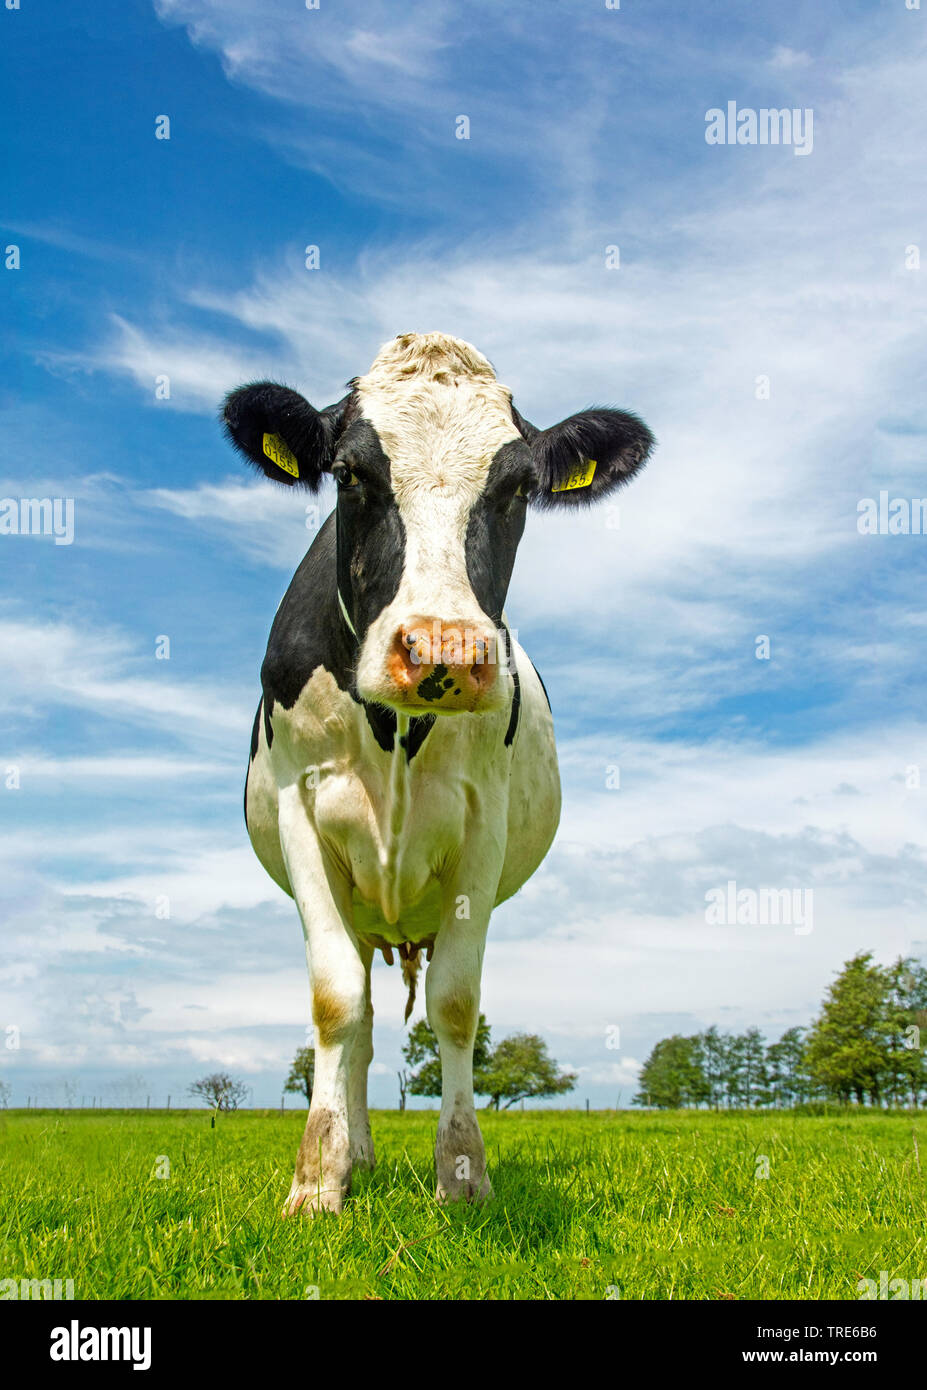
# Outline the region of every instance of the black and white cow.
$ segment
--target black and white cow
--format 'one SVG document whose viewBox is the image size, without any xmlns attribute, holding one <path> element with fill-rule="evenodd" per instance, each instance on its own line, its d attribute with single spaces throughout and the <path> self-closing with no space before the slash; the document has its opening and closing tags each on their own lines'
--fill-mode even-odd
<svg viewBox="0 0 927 1390">
<path fill-rule="evenodd" d="M 270 479 L 314 492 L 326 474 L 337 480 L 337 503 L 295 574 L 273 623 L 261 675 L 263 694 L 254 725 L 245 800 L 247 825 L 255 852 L 270 875 L 297 903 L 306 939 L 316 1043 L 315 1085 L 286 1210 L 340 1211 L 355 1166 L 375 1160 L 367 1111 L 367 1074 L 372 1055 L 371 963 L 375 950 L 400 953 L 412 1003 L 420 951 L 427 951 L 426 1012 L 440 1044 L 443 1091 L 436 1147 L 438 1199 L 485 1196 L 491 1191 L 473 1100 L 472 1063 L 485 939 L 492 909 L 519 889 L 543 860 L 559 823 L 560 787 L 550 707 L 540 677 L 507 628 L 503 607 L 528 506 L 569 508 L 597 501 L 631 478 L 648 457 L 653 436 L 636 416 L 613 409 L 589 409 L 543 431 L 524 421 L 485 357 L 462 340 L 431 333 L 402 335 L 387 344 L 339 403 L 318 411 L 291 389 L 264 382 L 232 391 L 224 405 L 225 426 L 233 444 Z"/>
</svg>

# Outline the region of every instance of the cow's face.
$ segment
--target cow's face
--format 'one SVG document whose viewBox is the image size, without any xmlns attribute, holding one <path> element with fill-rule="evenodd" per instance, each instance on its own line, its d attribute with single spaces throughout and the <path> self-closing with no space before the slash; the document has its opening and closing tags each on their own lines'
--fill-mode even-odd
<svg viewBox="0 0 927 1390">
<path fill-rule="evenodd" d="M 351 393 L 336 405 L 318 412 L 293 391 L 266 383 L 241 388 L 228 396 L 223 413 L 232 442 L 270 478 L 316 491 L 325 472 L 337 482 L 337 586 L 341 617 L 357 642 L 356 684 L 361 698 L 411 713 L 481 712 L 506 705 L 510 692 L 502 611 L 528 506 L 578 506 L 597 500 L 628 479 L 645 460 L 654 441 L 645 426 L 631 414 L 603 409 L 586 411 L 542 432 L 522 420 L 487 360 L 467 344 L 441 334 L 407 334 L 384 346 L 366 376 L 353 380 Z"/>
</svg>

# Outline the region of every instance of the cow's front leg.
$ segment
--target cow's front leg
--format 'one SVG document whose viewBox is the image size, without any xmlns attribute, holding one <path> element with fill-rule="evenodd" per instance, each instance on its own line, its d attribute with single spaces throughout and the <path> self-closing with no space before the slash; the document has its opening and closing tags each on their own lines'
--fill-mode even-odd
<svg viewBox="0 0 927 1390">
<path fill-rule="evenodd" d="M 362 1166 L 372 1169 L 375 1164 L 374 1150 L 367 1105 L 368 1070 L 373 1057 L 373 1011 L 371 993 L 371 970 L 373 947 L 361 945 L 360 952 L 365 970 L 365 1012 L 352 1049 L 348 1086 L 350 1155 L 353 1166 Z"/>
<path fill-rule="evenodd" d="M 438 1039 L 442 1069 L 442 1099 L 435 1150 L 438 1201 L 490 1197 L 492 1190 L 486 1167 L 485 1150 L 474 1107 L 473 1078 L 473 1051 L 479 1015 L 481 969 L 489 913 L 487 908 L 479 920 L 458 920 L 450 913 L 436 936 L 433 958 L 426 972 L 426 1001 L 428 1020 Z M 472 901 L 467 895 L 457 895 L 465 900 L 469 906 Z"/>
<path fill-rule="evenodd" d="M 290 1215 L 301 1209 L 314 1214 L 323 1210 L 340 1212 L 350 1185 L 353 1160 L 361 1155 L 351 1139 L 352 1083 L 361 1057 L 365 1068 L 369 1043 L 369 968 L 351 927 L 349 887 L 323 853 L 314 830 L 295 796 L 287 808 L 281 793 L 281 842 L 289 880 L 303 922 L 312 993 L 312 1014 L 315 1027 L 315 1074 L 310 1109 L 285 1210 Z"/>
</svg>

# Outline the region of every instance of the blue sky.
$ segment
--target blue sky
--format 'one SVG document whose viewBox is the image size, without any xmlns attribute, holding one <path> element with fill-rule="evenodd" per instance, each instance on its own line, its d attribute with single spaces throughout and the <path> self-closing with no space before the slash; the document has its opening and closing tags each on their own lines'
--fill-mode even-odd
<svg viewBox="0 0 927 1390">
<path fill-rule="evenodd" d="M 5 926 L 0 971 L 0 1021 L 20 1045 L 0 1049 L 13 1097 L 180 1095 L 193 1076 L 222 1065 L 246 1077 L 257 1103 L 272 1102 L 310 1016 L 297 913 L 253 859 L 241 819 L 241 789 L 262 651 L 273 612 L 318 520 L 302 500 L 253 481 L 220 438 L 214 414 L 224 391 L 255 375 L 280 377 L 323 406 L 398 332 L 436 329 L 467 338 L 489 355 L 524 415 L 544 426 L 594 401 L 638 410 L 660 439 L 653 462 L 610 514 L 530 519 L 507 609 L 552 694 L 566 794 L 560 837 L 539 875 L 495 917 L 486 959 L 483 1004 L 495 1032 L 540 1030 L 594 1105 L 629 1101 L 638 1063 L 667 1031 L 758 1025 L 771 1036 L 810 1018 L 832 974 L 853 950 L 922 951 L 926 877 L 924 800 L 907 769 L 927 767 L 923 725 L 924 535 L 860 536 L 856 504 L 865 496 L 920 497 L 924 489 L 925 287 L 908 247 L 927 246 L 922 144 L 927 13 L 893 3 L 621 3 L 326 3 L 310 12 L 292 0 L 171 0 L 54 8 L 27 1 L 0 16 L 6 135 L 0 237 L 19 249 L 20 269 L 3 269 L 2 496 L 74 498 L 75 543 L 1 534 L 3 683 L 2 786 Z M 705 892 L 728 881 L 814 890 L 814 931 L 705 924 Z M 707 145 L 705 112 L 736 105 L 813 110 L 814 148 Z M 393 1105 L 402 1034 L 399 971 L 377 967 L 373 1103 Z M 320 270 L 305 268 L 308 244 L 320 247 Z M 170 141 L 154 138 L 160 115 L 170 116 Z M 470 140 L 454 138 L 459 115 L 470 117 Z M 157 637 L 170 637 L 170 660 L 156 660 Z"/>
</svg>

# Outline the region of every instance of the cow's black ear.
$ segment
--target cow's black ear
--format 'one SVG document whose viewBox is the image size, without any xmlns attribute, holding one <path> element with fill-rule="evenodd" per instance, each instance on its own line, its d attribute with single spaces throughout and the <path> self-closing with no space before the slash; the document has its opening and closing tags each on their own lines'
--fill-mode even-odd
<svg viewBox="0 0 927 1390">
<path fill-rule="evenodd" d="M 628 481 L 645 463 L 655 442 L 652 433 L 641 420 L 631 413 L 609 408 L 593 408 L 574 415 L 548 429 L 530 434 L 522 430 L 534 457 L 536 481 L 531 501 L 541 507 L 586 505 L 594 503 Z M 534 428 L 523 422 L 529 432 Z"/>
<path fill-rule="evenodd" d="M 326 470 L 330 467 L 350 395 L 335 405 L 317 411 L 297 391 L 269 382 L 260 382 L 241 387 L 229 394 L 221 408 L 225 431 L 232 444 L 257 468 L 272 480 L 316 491 Z"/>
</svg>

